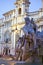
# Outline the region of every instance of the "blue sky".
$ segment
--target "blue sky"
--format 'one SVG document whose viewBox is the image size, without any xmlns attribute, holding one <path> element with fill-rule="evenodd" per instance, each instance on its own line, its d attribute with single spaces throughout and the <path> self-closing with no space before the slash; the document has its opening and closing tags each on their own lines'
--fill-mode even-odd
<svg viewBox="0 0 43 65">
<path fill-rule="evenodd" d="M 14 3 L 16 0 L 0 0 L 0 19 L 2 16 L 2 14 L 6 12 L 15 8 Z M 33 11 L 38 10 L 41 6 L 41 0 L 30 0 L 31 3 L 29 8 L 30 10 L 28 11 Z"/>
</svg>

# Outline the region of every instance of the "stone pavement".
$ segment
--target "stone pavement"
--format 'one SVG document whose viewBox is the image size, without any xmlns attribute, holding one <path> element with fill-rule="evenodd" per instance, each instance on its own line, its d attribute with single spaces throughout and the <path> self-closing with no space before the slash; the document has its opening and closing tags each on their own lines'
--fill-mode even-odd
<svg viewBox="0 0 43 65">
<path fill-rule="evenodd" d="M 9 60 L 9 61 L 2 58 L 0 58 L 0 65 L 14 65 L 19 64 L 20 65 L 22 63 L 23 64 L 25 62 L 21 61 L 16 61 L 12 60 L 14 61 Z"/>
<path fill-rule="evenodd" d="M 0 65 L 43 65 L 43 64 L 37 63 L 26 63 L 22 61 L 10 61 L 4 60 L 0 58 Z"/>
<path fill-rule="evenodd" d="M 15 61 L 11 59 L 13 58 L 9 57 L 8 57 L 4 56 L 6 57 L 1 57 L 0 60 L 0 65 L 43 65 L 43 64 L 37 63 L 32 63 L 34 64 L 23 62 L 25 61 Z"/>
<path fill-rule="evenodd" d="M 4 56 L 0 58 L 0 65 L 15 65 L 17 63 L 25 63 L 22 61 L 17 61 L 13 60 L 10 56 Z"/>
<path fill-rule="evenodd" d="M 4 57 L 0 57 L 0 65 L 14 65 L 16 63 L 14 61 L 10 61 L 13 59 L 9 56 L 2 56 Z"/>
<path fill-rule="evenodd" d="M 0 65 L 9 65 L 7 61 L 2 59 L 0 59 Z"/>
<path fill-rule="evenodd" d="M 6 56 L 1 57 L 2 59 L 7 60 L 12 60 L 12 57 L 11 57 L 7 55 L 8 56 L 4 55 Z"/>
<path fill-rule="evenodd" d="M 0 65 L 15 65 L 17 63 L 14 61 L 6 60 L 2 58 L 0 58 Z"/>
</svg>

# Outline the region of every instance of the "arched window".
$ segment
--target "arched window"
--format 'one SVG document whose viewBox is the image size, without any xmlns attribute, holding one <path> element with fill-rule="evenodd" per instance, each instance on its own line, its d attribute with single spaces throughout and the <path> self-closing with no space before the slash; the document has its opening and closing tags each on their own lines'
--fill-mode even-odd
<svg viewBox="0 0 43 65">
<path fill-rule="evenodd" d="M 21 14 L 21 8 L 19 8 L 19 14 Z"/>
</svg>

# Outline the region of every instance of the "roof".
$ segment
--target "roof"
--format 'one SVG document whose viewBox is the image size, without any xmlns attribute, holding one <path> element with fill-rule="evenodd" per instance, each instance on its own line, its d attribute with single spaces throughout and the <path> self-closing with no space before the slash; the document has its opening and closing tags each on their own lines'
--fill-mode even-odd
<svg viewBox="0 0 43 65">
<path fill-rule="evenodd" d="M 7 15 L 13 12 L 14 11 L 15 13 L 15 9 L 14 9 L 12 10 L 11 10 L 3 14 L 3 16 Z"/>
</svg>

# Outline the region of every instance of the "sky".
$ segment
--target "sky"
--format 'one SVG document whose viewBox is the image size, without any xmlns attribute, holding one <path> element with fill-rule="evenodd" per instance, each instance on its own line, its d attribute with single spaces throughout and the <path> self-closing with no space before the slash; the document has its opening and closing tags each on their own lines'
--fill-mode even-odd
<svg viewBox="0 0 43 65">
<path fill-rule="evenodd" d="M 15 9 L 15 7 L 14 2 L 17 0 L 0 0 L 0 18 L 4 17 L 1 15 L 11 10 Z M 29 9 L 30 12 L 39 10 L 40 7 L 41 9 L 41 0 L 29 0 L 31 3 Z"/>
</svg>

